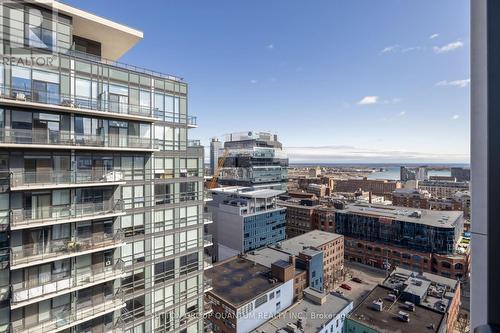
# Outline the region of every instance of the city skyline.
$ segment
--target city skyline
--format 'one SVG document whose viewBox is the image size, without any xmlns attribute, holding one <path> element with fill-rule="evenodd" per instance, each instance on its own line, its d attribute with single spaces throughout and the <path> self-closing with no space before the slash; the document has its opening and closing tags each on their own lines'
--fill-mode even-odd
<svg viewBox="0 0 500 333">
<path fill-rule="evenodd" d="M 199 128 L 193 132 L 208 147 L 210 137 L 236 131 L 259 130 L 277 132 L 293 163 L 360 163 L 364 162 L 381 163 L 469 163 L 469 50 L 468 1 L 422 1 L 411 3 L 393 0 L 382 6 L 371 1 L 298 3 L 285 1 L 241 3 L 222 1 L 217 5 L 194 1 L 152 3 L 127 3 L 71 0 L 67 3 L 128 25 L 141 28 L 146 38 L 123 57 L 122 61 L 189 78 L 190 88 L 190 111 L 198 115 Z M 173 12 L 165 21 L 163 14 Z"/>
</svg>

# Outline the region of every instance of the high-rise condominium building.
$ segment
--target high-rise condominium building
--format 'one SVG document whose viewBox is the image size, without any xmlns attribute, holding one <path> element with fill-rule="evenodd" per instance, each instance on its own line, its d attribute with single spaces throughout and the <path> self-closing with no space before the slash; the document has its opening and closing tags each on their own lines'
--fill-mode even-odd
<svg viewBox="0 0 500 333">
<path fill-rule="evenodd" d="M 277 135 L 264 132 L 249 132 L 247 133 L 234 133 L 227 135 L 224 145 L 224 149 L 228 150 L 219 178 L 219 184 L 224 185 L 250 186 L 256 188 L 265 188 L 279 190 L 287 190 L 288 174 L 288 157 L 282 148 L 282 144 L 278 140 Z"/>
<path fill-rule="evenodd" d="M 212 138 L 210 144 L 210 171 L 211 175 L 214 175 L 218 165 L 219 153 L 223 143 L 216 138 Z"/>
<path fill-rule="evenodd" d="M 0 271 L 0 332 L 199 332 L 203 330 L 204 248 L 212 243 L 203 234 L 203 150 L 198 143 L 187 140 L 189 128 L 196 126 L 194 119 L 187 114 L 187 86 L 182 79 L 118 63 L 118 59 L 144 36 L 141 32 L 58 2 L 38 1 L 4 1 L 0 2 L 2 62 L 0 68 L 0 165 L 2 179 L 0 190 L 0 244 L 2 248 Z"/>
</svg>

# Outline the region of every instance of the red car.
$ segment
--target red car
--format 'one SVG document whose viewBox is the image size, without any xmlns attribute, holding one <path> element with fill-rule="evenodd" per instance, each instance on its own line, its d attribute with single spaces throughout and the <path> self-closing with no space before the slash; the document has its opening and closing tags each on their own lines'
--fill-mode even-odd
<svg viewBox="0 0 500 333">
<path fill-rule="evenodd" d="M 340 287 L 347 290 L 351 290 L 352 289 L 350 285 L 346 284 L 341 284 Z"/>
</svg>

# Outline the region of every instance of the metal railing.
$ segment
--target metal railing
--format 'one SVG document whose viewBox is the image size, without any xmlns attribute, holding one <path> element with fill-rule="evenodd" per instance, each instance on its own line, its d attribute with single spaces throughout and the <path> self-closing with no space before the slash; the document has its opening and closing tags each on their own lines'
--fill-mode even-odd
<svg viewBox="0 0 500 333">
<path fill-rule="evenodd" d="M 103 233 L 95 233 L 87 237 L 76 236 L 71 238 L 52 240 L 48 241 L 47 244 L 30 244 L 11 248 L 11 266 L 23 264 L 37 264 L 37 261 L 41 261 L 56 258 L 62 255 L 75 254 L 85 251 L 95 250 L 122 243 L 124 238 L 123 234 L 120 230 L 113 234 Z"/>
<path fill-rule="evenodd" d="M 202 147 L 200 140 L 188 140 L 187 142 L 187 146 L 190 147 Z"/>
<path fill-rule="evenodd" d="M 22 186 L 30 187 L 31 186 L 70 184 L 78 184 L 99 183 L 114 182 L 122 181 L 124 178 L 123 173 L 119 171 L 109 171 L 102 169 L 95 169 L 93 170 L 75 170 L 69 171 L 63 170 L 51 171 L 15 171 L 11 173 L 10 180 L 10 184 L 11 188 Z"/>
<path fill-rule="evenodd" d="M 83 134 L 67 131 L 44 130 L 36 129 L 29 130 L 25 129 L 10 129 L 2 128 L 0 131 L 0 143 L 11 144 L 29 144 L 50 145 L 85 146 L 91 147 L 122 148 L 153 149 L 153 139 L 130 136 L 122 136 L 107 134 L 96 135 L 92 134 Z"/>
<path fill-rule="evenodd" d="M 83 287 L 89 284 L 94 284 L 105 281 L 111 278 L 119 276 L 123 273 L 123 261 L 119 258 L 114 264 L 107 266 L 103 266 L 96 268 L 93 266 L 81 268 L 76 268 L 72 270 L 70 275 L 60 278 L 52 278 L 48 281 L 35 285 L 28 285 L 27 280 L 23 283 L 27 285 L 17 284 L 11 284 L 11 304 L 15 305 L 19 303 L 27 302 L 28 301 L 37 302 L 46 297 L 50 297 L 51 295 L 60 293 L 71 288 Z"/>
<path fill-rule="evenodd" d="M 47 222 L 55 222 L 63 220 L 68 220 L 88 217 L 91 218 L 101 215 L 118 213 L 123 211 L 123 201 L 119 200 L 115 201 L 111 200 L 107 200 L 103 201 L 82 203 L 76 203 L 63 205 L 42 207 L 35 209 L 11 209 L 10 216 L 11 227 L 29 226 L 31 224 L 37 224 Z"/>
<path fill-rule="evenodd" d="M 122 307 L 124 303 L 122 298 L 123 296 L 121 292 L 107 295 L 102 295 L 102 300 L 94 303 L 94 301 L 81 302 L 77 302 L 73 307 L 69 304 L 56 308 L 51 309 L 45 314 L 48 318 L 48 319 L 40 323 L 33 325 L 25 324 L 25 318 L 12 322 L 11 333 L 46 333 L 66 327 L 70 327 L 76 325 L 77 322 L 85 321 L 100 315 L 114 311 Z"/>
</svg>

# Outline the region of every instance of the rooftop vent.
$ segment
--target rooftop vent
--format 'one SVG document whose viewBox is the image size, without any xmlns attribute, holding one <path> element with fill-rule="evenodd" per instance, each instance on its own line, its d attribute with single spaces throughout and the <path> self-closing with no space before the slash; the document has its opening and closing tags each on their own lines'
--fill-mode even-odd
<svg viewBox="0 0 500 333">
<path fill-rule="evenodd" d="M 372 308 L 373 309 L 380 312 L 383 310 L 383 303 L 382 299 L 378 298 L 380 299 L 376 300 L 373 301 L 371 306 Z"/>
<path fill-rule="evenodd" d="M 403 311 L 399 311 L 398 314 L 398 319 L 404 322 L 409 322 L 410 320 L 409 314 Z"/>
<path fill-rule="evenodd" d="M 395 302 L 397 298 L 396 295 L 391 293 L 392 294 L 388 294 L 386 298 L 387 300 L 391 302 Z"/>
</svg>

